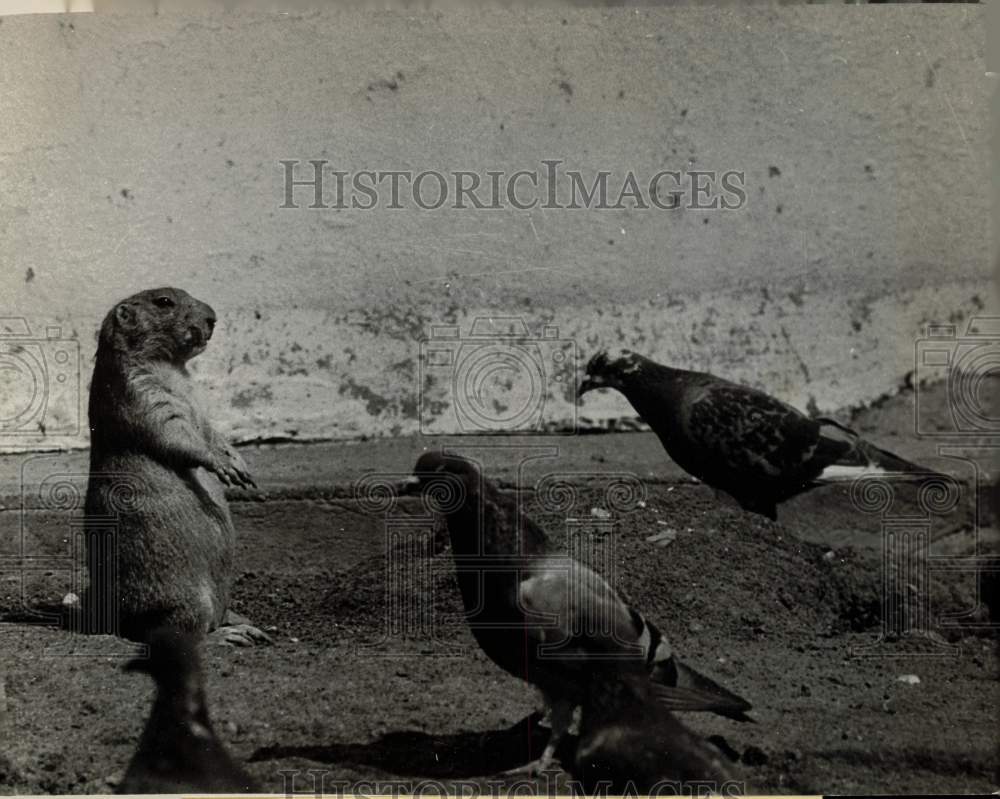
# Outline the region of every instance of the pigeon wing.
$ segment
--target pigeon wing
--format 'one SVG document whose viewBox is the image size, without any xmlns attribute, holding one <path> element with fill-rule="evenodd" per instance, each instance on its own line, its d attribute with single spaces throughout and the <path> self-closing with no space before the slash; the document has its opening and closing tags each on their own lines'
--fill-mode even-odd
<svg viewBox="0 0 1000 799">
<path fill-rule="evenodd" d="M 570 558 L 550 558 L 519 585 L 519 599 L 525 615 L 525 632 L 529 640 L 537 645 L 538 664 L 558 664 L 563 674 L 568 676 L 568 667 L 577 671 L 598 666 L 612 666 L 623 671 L 639 670 L 647 680 L 645 673 L 652 655 L 643 630 L 636 622 L 643 617 L 627 605 L 605 580 L 587 567 Z M 676 680 L 670 685 L 657 681 L 653 686 L 655 699 L 661 706 L 677 711 L 708 711 L 739 715 L 751 705 L 698 674 L 699 680 Z M 681 666 L 685 674 L 691 670 Z"/>
<path fill-rule="evenodd" d="M 686 428 L 693 443 L 727 472 L 754 475 L 765 480 L 772 480 L 820 471 L 843 451 L 850 449 L 849 443 L 832 441 L 821 436 L 820 425 L 790 406 L 762 392 L 734 384 L 720 383 L 703 392 L 688 408 Z"/>
<path fill-rule="evenodd" d="M 519 583 L 518 599 L 524 613 L 526 634 L 542 646 L 540 653 L 548 652 L 552 657 L 599 658 L 603 655 L 635 659 L 636 664 L 642 664 L 644 654 L 629 608 L 605 580 L 587 567 L 571 558 L 547 558 Z"/>
</svg>

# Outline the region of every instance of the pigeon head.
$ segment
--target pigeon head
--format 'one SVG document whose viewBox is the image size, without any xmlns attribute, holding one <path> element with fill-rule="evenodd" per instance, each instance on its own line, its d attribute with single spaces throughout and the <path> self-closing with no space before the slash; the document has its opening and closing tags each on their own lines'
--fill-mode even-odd
<svg viewBox="0 0 1000 799">
<path fill-rule="evenodd" d="M 398 493 L 402 495 L 416 494 L 424 496 L 435 510 L 446 514 L 462 506 L 466 498 L 480 493 L 483 478 L 479 465 L 466 457 L 438 452 L 426 452 L 418 458 L 413 474 L 398 486 Z"/>
<path fill-rule="evenodd" d="M 621 349 L 619 350 L 603 350 L 594 355 L 587 364 L 585 376 L 578 389 L 577 396 L 582 397 L 586 392 L 601 388 L 610 388 L 622 390 L 625 382 L 629 376 L 640 372 L 646 359 L 630 350 Z"/>
</svg>

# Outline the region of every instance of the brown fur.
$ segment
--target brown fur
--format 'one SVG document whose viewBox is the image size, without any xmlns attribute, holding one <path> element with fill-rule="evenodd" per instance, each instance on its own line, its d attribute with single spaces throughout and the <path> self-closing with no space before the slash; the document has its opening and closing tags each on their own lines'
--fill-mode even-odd
<svg viewBox="0 0 1000 799">
<path fill-rule="evenodd" d="M 161 626 L 203 634 L 222 624 L 229 602 L 233 573 L 234 531 L 222 485 L 254 485 L 240 455 L 214 430 L 196 398 L 195 386 L 186 369 L 186 362 L 204 350 L 216 322 L 214 309 L 177 288 L 145 290 L 116 304 L 102 323 L 90 396 L 91 470 L 86 503 L 88 529 L 88 563 L 91 585 L 86 610 L 90 628 L 144 641 L 151 629 Z"/>
</svg>

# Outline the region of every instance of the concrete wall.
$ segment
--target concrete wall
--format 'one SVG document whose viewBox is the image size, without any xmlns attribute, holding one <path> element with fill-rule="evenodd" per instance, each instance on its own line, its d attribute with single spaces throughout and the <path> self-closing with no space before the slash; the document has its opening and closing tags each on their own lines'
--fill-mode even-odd
<svg viewBox="0 0 1000 799">
<path fill-rule="evenodd" d="M 440 322 L 468 329 L 476 317 L 521 317 L 534 337 L 547 325 L 584 360 L 598 346 L 628 346 L 667 362 L 706 369 L 763 386 L 802 406 L 832 410 L 892 392 L 914 367 L 914 342 L 928 321 L 964 321 L 991 303 L 987 146 L 988 92 L 979 6 L 906 6 L 410 12 L 206 13 L 8 17 L 0 21 L 0 277 L 1 315 L 26 318 L 35 336 L 52 324 L 80 345 L 85 392 L 98 323 L 115 299 L 163 283 L 181 286 L 215 306 L 221 321 L 209 351 L 191 365 L 208 390 L 218 422 L 237 437 L 345 437 L 416 432 L 421 406 L 434 430 L 458 429 L 449 380 L 422 381 L 418 341 Z M 588 176 L 610 169 L 612 185 L 630 170 L 647 178 L 662 169 L 744 171 L 747 203 L 739 210 L 581 209 L 283 209 L 283 159 L 326 159 L 340 170 L 534 170 L 553 157 Z M 27 436 L 0 431 L 6 447 L 78 444 L 67 384 L 50 367 L 50 407 Z M 557 426 L 572 416 L 573 359 L 545 377 L 543 420 Z M 3 368 L 7 419 L 33 388 L 16 369 Z M 630 413 L 618 395 L 591 396 L 580 412 L 590 419 Z M 498 418 L 527 384 L 507 373 L 516 396 L 497 399 Z"/>
</svg>

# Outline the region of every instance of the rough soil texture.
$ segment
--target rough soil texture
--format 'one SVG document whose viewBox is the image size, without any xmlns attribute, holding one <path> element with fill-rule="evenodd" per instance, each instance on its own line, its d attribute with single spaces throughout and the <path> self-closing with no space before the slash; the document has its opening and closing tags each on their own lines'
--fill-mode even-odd
<svg viewBox="0 0 1000 799">
<path fill-rule="evenodd" d="M 881 518 L 859 510 L 841 488 L 820 489 L 783 507 L 777 525 L 720 502 L 710 490 L 678 475 L 648 433 L 577 437 L 557 469 L 575 473 L 573 504 L 558 515 L 539 512 L 540 498 L 529 479 L 518 489 L 506 467 L 496 472 L 543 521 L 556 544 L 568 534 L 567 517 L 599 522 L 609 505 L 598 471 L 617 472 L 628 462 L 647 481 L 644 505 L 616 515 L 617 527 L 592 562 L 663 628 L 685 660 L 752 701 L 755 725 L 690 713 L 683 720 L 706 736 L 720 736 L 749 792 L 983 792 L 997 789 L 999 691 L 996 645 L 970 573 L 932 571 L 927 585 L 899 589 L 928 596 L 933 634 L 881 641 L 883 586 Z M 268 463 L 310 461 L 310 449 L 249 451 L 267 498 L 232 502 L 241 541 L 234 608 L 272 631 L 276 645 L 248 650 L 209 647 L 205 659 L 211 710 L 220 737 L 270 791 L 282 791 L 296 769 L 295 790 L 313 791 L 311 770 L 332 788 L 337 780 L 385 783 L 479 783 L 540 753 L 546 734 L 533 715 L 541 703 L 532 688 L 498 669 L 479 651 L 464 625 L 446 538 L 433 521 L 420 522 L 418 502 L 407 498 L 386 515 L 357 504 L 346 481 L 324 483 L 323 471 L 268 468 Z M 148 713 L 153 687 L 143 677 L 119 672 L 128 647 L 107 637 L 83 639 L 41 624 L 27 624 L 22 608 L 57 603 L 67 588 L 65 573 L 43 567 L 31 575 L 0 573 L 2 661 L 6 713 L 1 714 L 0 791 L 42 793 L 107 792 L 120 779 Z M 932 556 L 998 552 L 996 524 L 984 505 L 976 522 L 973 492 L 965 492 L 955 509 L 930 521 Z M 433 441 L 350 447 L 327 471 L 411 469 L 414 452 Z M 855 421 L 891 449 L 905 437 L 905 401 L 900 398 Z M 48 554 L 59 552 L 67 535 L 67 516 L 32 510 L 31 545 Z M 21 517 L 10 498 L 0 516 L 3 546 L 16 537 Z M 919 514 L 912 491 L 899 490 L 892 514 Z M 0 478 L 17 472 L 5 463 Z"/>
</svg>

